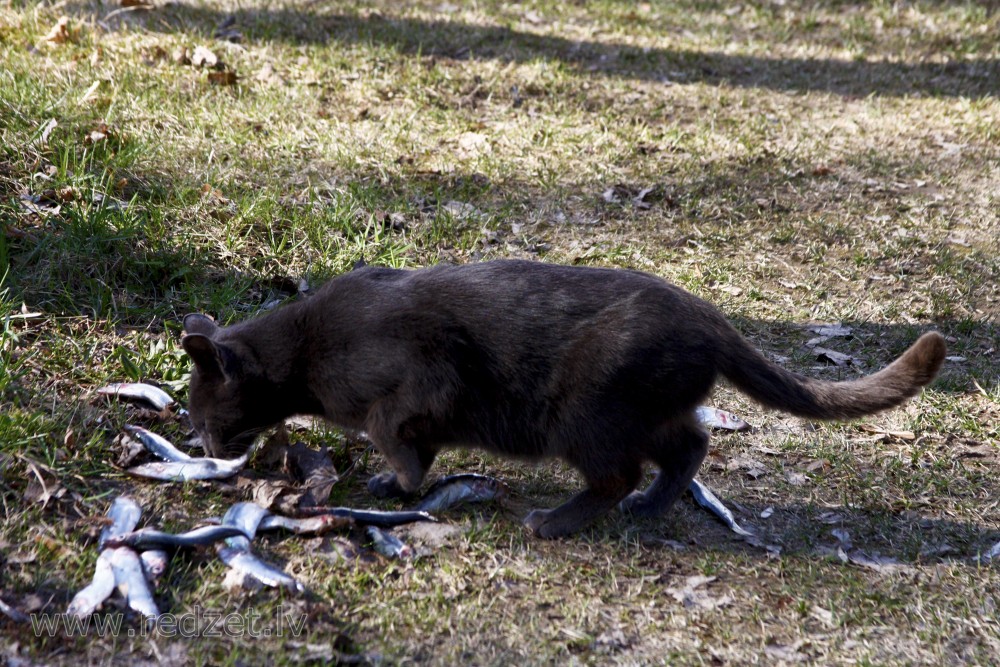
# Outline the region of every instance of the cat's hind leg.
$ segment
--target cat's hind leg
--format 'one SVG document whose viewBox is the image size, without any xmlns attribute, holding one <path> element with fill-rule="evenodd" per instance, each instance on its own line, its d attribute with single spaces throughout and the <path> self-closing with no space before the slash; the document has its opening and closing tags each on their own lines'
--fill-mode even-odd
<svg viewBox="0 0 1000 667">
<path fill-rule="evenodd" d="M 635 488 L 641 476 L 641 467 L 637 460 L 618 461 L 615 466 L 602 466 L 596 465 L 584 466 L 574 462 L 583 474 L 588 485 L 586 489 L 576 495 L 565 503 L 551 510 L 535 510 L 529 513 L 523 523 L 537 536 L 543 538 L 554 538 L 573 533 L 583 528 L 615 506 Z"/>
<path fill-rule="evenodd" d="M 708 434 L 695 420 L 693 416 L 669 423 L 651 443 L 646 453 L 659 467 L 659 473 L 646 491 L 633 493 L 622 502 L 622 509 L 636 516 L 648 517 L 661 515 L 669 509 L 691 483 L 708 451 Z"/>
</svg>

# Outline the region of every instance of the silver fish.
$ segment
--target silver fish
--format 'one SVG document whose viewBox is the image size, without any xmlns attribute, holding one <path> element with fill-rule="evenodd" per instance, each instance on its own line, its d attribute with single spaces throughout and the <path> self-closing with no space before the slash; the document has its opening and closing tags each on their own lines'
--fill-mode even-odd
<svg viewBox="0 0 1000 667">
<path fill-rule="evenodd" d="M 246 539 L 246 535 L 242 529 L 236 526 L 228 525 L 217 526 L 213 525 L 200 527 L 184 533 L 175 534 L 148 528 L 119 534 L 109 537 L 105 543 L 110 547 L 128 547 L 137 550 L 191 548 L 213 544 L 234 537 Z"/>
<path fill-rule="evenodd" d="M 110 561 L 111 567 L 114 573 L 115 584 L 122 596 L 126 598 L 129 607 L 145 616 L 154 618 L 159 616 L 159 612 L 151 593 L 138 556 L 134 550 L 125 547 L 112 550 Z"/>
<path fill-rule="evenodd" d="M 382 555 L 393 558 L 407 559 L 413 557 L 413 549 L 394 535 L 375 526 L 371 525 L 366 528 L 366 532 L 370 539 L 375 550 Z"/>
<path fill-rule="evenodd" d="M 226 546 L 217 549 L 218 556 L 227 566 L 243 574 L 249 575 L 263 584 L 273 587 L 282 587 L 301 594 L 306 590 L 302 584 L 289 575 L 272 565 L 265 562 L 248 550 Z"/>
<path fill-rule="evenodd" d="M 218 556 L 227 566 L 253 578 L 268 586 L 285 588 L 300 593 L 306 590 L 302 584 L 276 567 L 267 563 L 251 552 L 250 543 L 263 520 L 270 515 L 269 511 L 253 503 L 243 502 L 232 505 L 224 516 L 222 527 L 231 527 L 239 529 L 243 535 L 231 537 L 216 546 Z"/>
<path fill-rule="evenodd" d="M 165 572 L 169 563 L 169 554 L 164 550 L 154 549 L 143 551 L 140 555 L 140 559 L 143 572 L 148 582 L 155 586 L 160 578 Z"/>
<path fill-rule="evenodd" d="M 175 403 L 174 399 L 163 390 L 155 386 L 143 383 L 115 383 L 97 389 L 98 394 L 107 395 L 128 400 L 135 400 L 144 401 L 161 411 Z"/>
<path fill-rule="evenodd" d="M 123 428 L 136 436 L 146 449 L 158 457 L 167 461 L 179 462 L 180 461 L 191 461 L 193 457 L 181 451 L 168 440 L 144 428 L 136 426 L 127 425 Z"/>
<path fill-rule="evenodd" d="M 244 535 L 246 548 L 249 548 L 249 542 L 253 539 L 260 524 L 270 514 L 268 510 L 254 503 L 248 502 L 241 502 L 235 504 L 228 509 L 222 520 L 222 526 L 237 527 Z M 227 541 L 228 546 L 244 545 L 244 541 L 237 537 Z"/>
<path fill-rule="evenodd" d="M 230 460 L 207 458 L 194 458 L 184 461 L 165 461 L 148 463 L 127 469 L 128 473 L 136 476 L 167 481 L 184 481 L 222 479 L 231 477 L 241 470 L 247 462 L 249 454 L 245 454 L 239 458 Z"/>
<path fill-rule="evenodd" d="M 273 514 L 269 514 L 259 523 L 258 531 L 266 531 L 282 529 L 297 534 L 320 534 L 354 524 L 351 520 L 329 514 L 322 514 L 301 518 L 294 518 Z"/>
<path fill-rule="evenodd" d="M 99 555 L 95 565 L 95 572 L 91 583 L 77 593 L 72 600 L 67 610 L 67 614 L 74 616 L 83 617 L 90 615 L 112 594 L 115 588 L 115 575 L 110 562 L 113 549 L 106 549 Z"/>
<path fill-rule="evenodd" d="M 300 513 L 306 516 L 329 515 L 349 520 L 357 524 L 384 527 L 392 527 L 409 523 L 424 521 L 437 522 L 436 518 L 427 512 L 421 511 L 395 511 L 361 510 L 343 507 L 314 506 L 299 509 Z"/>
<path fill-rule="evenodd" d="M 453 506 L 468 502 L 484 502 L 503 496 L 506 492 L 506 487 L 504 483 L 494 478 L 476 474 L 461 474 L 442 478 L 432 485 L 415 508 L 420 511 L 440 511 Z"/>
<path fill-rule="evenodd" d="M 25 623 L 30 622 L 31 618 L 30 617 L 1 599 L 0 600 L 0 611 L 6 616 L 14 622 L 19 623 Z"/>
<path fill-rule="evenodd" d="M 120 496 L 113 501 L 107 516 L 112 522 L 103 528 L 100 534 L 98 544 L 99 549 L 103 550 L 108 539 L 115 535 L 132 531 L 138 523 L 141 516 L 141 509 L 133 499 L 127 496 Z"/>
<path fill-rule="evenodd" d="M 751 425 L 731 412 L 727 412 L 716 408 L 705 406 L 701 406 L 696 409 L 696 416 L 700 423 L 706 426 L 721 429 L 737 431 L 741 431 L 750 429 Z"/>
<path fill-rule="evenodd" d="M 737 523 L 732 513 L 714 494 L 709 488 L 705 486 L 694 478 L 690 484 L 689 489 L 698 504 L 714 513 L 734 532 L 739 535 L 746 537 L 750 537 L 755 534 L 746 530 Z"/>
<path fill-rule="evenodd" d="M 95 573 L 91 583 L 75 595 L 67 610 L 68 614 L 83 617 L 92 613 L 113 593 L 115 586 L 115 575 L 111 562 L 114 550 L 106 544 L 117 534 L 134 530 L 141 516 L 141 509 L 134 500 L 126 496 L 120 496 L 113 501 L 107 515 L 112 522 L 101 531 L 98 544 L 101 551 L 95 565 Z"/>
</svg>

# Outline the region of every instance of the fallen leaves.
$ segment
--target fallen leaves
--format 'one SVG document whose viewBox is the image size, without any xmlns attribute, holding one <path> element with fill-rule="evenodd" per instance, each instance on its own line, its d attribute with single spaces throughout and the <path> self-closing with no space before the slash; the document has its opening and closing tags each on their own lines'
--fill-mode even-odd
<svg viewBox="0 0 1000 667">
<path fill-rule="evenodd" d="M 603 191 L 600 199 L 609 204 L 630 204 L 638 210 L 650 210 L 654 203 L 664 201 L 669 205 L 673 205 L 673 200 L 667 195 L 664 188 L 660 184 L 638 188 L 622 184 L 616 184 Z"/>
<path fill-rule="evenodd" d="M 69 17 L 64 15 L 60 17 L 55 25 L 42 37 L 41 42 L 42 45 L 56 46 L 65 44 L 74 40 L 76 35 L 76 31 L 71 26 Z"/>
<path fill-rule="evenodd" d="M 694 609 L 712 610 L 726 606 L 733 602 L 734 598 L 727 593 L 717 595 L 708 590 L 708 585 L 717 581 L 717 577 L 697 575 L 688 577 L 680 587 L 666 587 L 666 592 L 678 602 L 688 609 Z"/>
</svg>

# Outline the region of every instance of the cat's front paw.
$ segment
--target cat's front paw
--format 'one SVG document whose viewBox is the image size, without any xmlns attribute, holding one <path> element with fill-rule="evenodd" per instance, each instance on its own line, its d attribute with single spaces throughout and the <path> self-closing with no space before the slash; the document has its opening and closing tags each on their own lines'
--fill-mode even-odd
<svg viewBox="0 0 1000 667">
<path fill-rule="evenodd" d="M 395 473 L 387 472 L 372 476 L 368 481 L 367 486 L 370 493 L 377 498 L 397 498 L 405 495 L 397 480 Z"/>
</svg>

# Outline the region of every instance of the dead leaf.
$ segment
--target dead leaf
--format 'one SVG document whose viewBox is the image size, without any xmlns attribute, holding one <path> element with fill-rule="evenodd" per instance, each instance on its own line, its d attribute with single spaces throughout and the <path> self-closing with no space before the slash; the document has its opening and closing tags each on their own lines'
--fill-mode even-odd
<svg viewBox="0 0 1000 667">
<path fill-rule="evenodd" d="M 143 8 L 149 8 L 153 7 L 153 3 L 149 2 L 146 0 L 120 0 L 121 7 L 128 8 L 138 7 Z"/>
<path fill-rule="evenodd" d="M 783 645 L 776 642 L 767 643 L 764 648 L 766 655 L 772 659 L 787 662 L 800 662 L 808 660 L 809 657 L 797 650 L 805 643 L 799 640 L 790 645 Z"/>
<path fill-rule="evenodd" d="M 733 602 L 733 597 L 727 594 L 716 596 L 703 588 L 718 579 L 713 576 L 696 575 L 687 578 L 683 586 L 667 588 L 666 592 L 686 608 L 698 608 L 710 610 L 725 606 Z"/>
<path fill-rule="evenodd" d="M 419 522 L 400 527 L 396 530 L 406 541 L 410 541 L 431 547 L 441 547 L 461 532 L 460 527 L 452 524 L 429 522 Z"/>
<path fill-rule="evenodd" d="M 830 610 L 814 605 L 813 606 L 810 612 L 810 616 L 811 616 L 825 625 L 829 627 L 834 627 L 835 623 L 833 614 Z"/>
<path fill-rule="evenodd" d="M 738 456 L 733 458 L 724 465 L 724 469 L 728 471 L 739 470 L 744 470 L 747 475 L 753 479 L 757 479 L 768 473 L 767 470 L 762 462 L 752 458 Z"/>
<path fill-rule="evenodd" d="M 840 550 L 842 560 L 846 557 L 846 561 L 856 565 L 881 573 L 904 572 L 914 569 L 912 567 L 901 563 L 896 558 L 880 556 L 877 552 L 870 556 L 859 550 L 854 550 L 845 554 Z"/>
<path fill-rule="evenodd" d="M 192 64 L 190 51 L 185 47 L 178 47 L 171 53 L 171 58 L 177 65 L 190 65 Z"/>
<path fill-rule="evenodd" d="M 804 473 L 792 471 L 786 471 L 785 476 L 788 483 L 794 486 L 804 486 L 809 482 L 809 478 Z"/>
<path fill-rule="evenodd" d="M 339 476 L 330 458 L 328 451 L 325 447 L 318 451 L 310 448 L 302 442 L 287 447 L 287 461 L 293 473 L 303 483 L 303 494 L 300 502 L 301 506 L 312 506 L 324 504 L 328 498 L 334 484 L 339 480 Z"/>
<path fill-rule="evenodd" d="M 842 325 L 839 323 L 826 325 L 818 325 L 807 327 L 809 331 L 828 338 L 835 337 L 853 337 L 853 329 Z"/>
<path fill-rule="evenodd" d="M 849 355 L 825 348 L 821 347 L 816 347 L 812 350 L 818 361 L 822 361 L 839 367 L 848 366 L 857 364 L 857 360 Z"/>
<path fill-rule="evenodd" d="M 859 428 L 866 432 L 907 441 L 915 440 L 916 436 L 914 432 L 910 431 L 900 431 L 890 430 L 868 424 L 860 424 Z"/>
<path fill-rule="evenodd" d="M 458 142 L 459 153 L 466 157 L 474 157 L 491 153 L 492 149 L 489 139 L 486 135 L 474 132 L 465 132 L 458 137 Z"/>
<path fill-rule="evenodd" d="M 42 39 L 44 43 L 52 45 L 59 45 L 64 44 L 72 40 L 74 35 L 70 25 L 70 20 L 68 16 L 61 16 L 56 23 Z"/>
<path fill-rule="evenodd" d="M 202 46 L 196 46 L 190 57 L 191 64 L 196 67 L 214 68 L 219 65 L 219 59 L 212 51 Z"/>
<path fill-rule="evenodd" d="M 50 118 L 43 127 L 39 139 L 39 143 L 42 145 L 47 145 L 48 140 L 51 133 L 58 125 L 58 124 L 55 118 Z"/>
<path fill-rule="evenodd" d="M 214 85 L 235 85 L 238 81 L 238 77 L 235 71 L 229 70 L 222 70 L 220 71 L 213 71 L 208 73 L 207 78 L 209 82 Z"/>
<path fill-rule="evenodd" d="M 137 440 L 125 433 L 121 433 L 112 440 L 111 446 L 112 452 L 117 452 L 115 459 L 115 463 L 118 467 L 125 468 L 131 467 L 135 462 L 147 452 L 146 448 Z"/>
<path fill-rule="evenodd" d="M 24 458 L 26 464 L 33 475 L 30 479 L 22 497 L 27 503 L 41 502 L 44 509 L 50 500 L 61 498 L 66 492 L 60 481 L 52 474 L 30 459 Z"/>
</svg>

